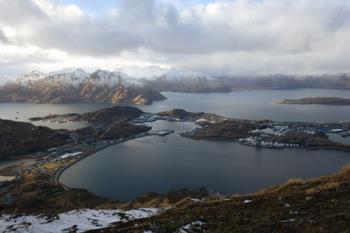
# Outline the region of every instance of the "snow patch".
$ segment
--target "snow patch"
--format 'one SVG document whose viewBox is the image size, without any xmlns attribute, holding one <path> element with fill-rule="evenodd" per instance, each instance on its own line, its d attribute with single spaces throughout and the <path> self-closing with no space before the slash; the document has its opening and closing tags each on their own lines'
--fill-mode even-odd
<svg viewBox="0 0 350 233">
<path fill-rule="evenodd" d="M 59 71 L 48 73 L 50 74 L 46 77 L 46 81 L 49 81 L 55 83 L 62 84 L 62 85 L 78 87 L 81 83 L 89 77 L 88 73 L 81 69 L 64 69 Z"/>
<path fill-rule="evenodd" d="M 182 227 L 177 231 L 180 233 L 188 233 L 194 231 L 196 232 L 202 230 L 202 228 L 205 224 L 204 222 L 200 221 L 196 221 L 194 222 L 193 222 Z"/>
<path fill-rule="evenodd" d="M 16 216 L 4 215 L 0 216 L 0 232 L 33 233 L 41 232 L 42 233 L 53 233 L 72 230 L 76 230 L 76 232 L 80 232 L 107 227 L 111 224 L 117 222 L 125 222 L 137 219 L 146 218 L 153 216 L 161 212 L 161 209 L 151 208 L 145 208 L 143 209 L 138 209 L 125 211 L 119 210 L 103 210 L 85 209 L 75 210 L 68 212 L 59 214 L 57 217 L 51 218 L 42 215 L 34 216 Z"/>
<path fill-rule="evenodd" d="M 32 83 L 45 78 L 46 76 L 46 74 L 36 70 L 34 70 L 29 73 L 22 76 L 21 76 L 14 81 L 19 84 L 24 85 L 32 84 Z"/>
<path fill-rule="evenodd" d="M 242 203 L 247 204 L 254 202 L 251 200 L 243 200 L 245 201 Z"/>
<path fill-rule="evenodd" d="M 82 154 L 82 152 L 76 152 L 74 153 L 67 153 L 59 157 L 61 159 L 65 159 L 77 156 L 78 155 Z"/>
</svg>

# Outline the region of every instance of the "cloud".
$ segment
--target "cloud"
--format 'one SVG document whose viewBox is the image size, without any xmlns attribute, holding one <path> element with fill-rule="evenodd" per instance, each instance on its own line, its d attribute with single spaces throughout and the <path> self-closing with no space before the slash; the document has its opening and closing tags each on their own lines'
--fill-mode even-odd
<svg viewBox="0 0 350 233">
<path fill-rule="evenodd" d="M 4 43 L 5 44 L 9 43 L 9 41 L 7 37 L 4 32 L 0 29 L 0 43 Z"/>
<path fill-rule="evenodd" d="M 97 13 L 85 12 L 81 6 L 50 0 L 10 0 L 12 1 L 0 0 L 0 28 L 7 27 L 7 33 L 0 30 L 0 43 L 8 43 L 19 48 L 35 47 L 45 61 L 45 55 L 48 62 L 41 61 L 31 62 L 31 66 L 46 67 L 42 64 L 54 63 L 58 66 L 65 64 L 72 57 L 82 60 L 96 61 L 96 65 L 108 60 L 129 61 L 133 58 L 141 62 L 179 66 L 217 74 L 224 73 L 234 74 L 285 73 L 309 73 L 350 71 L 350 64 L 344 61 L 349 58 L 350 49 L 348 42 L 350 38 L 350 2 L 346 0 L 335 0 L 331 1 L 319 0 L 312 1 L 306 0 L 221 0 L 204 3 L 197 1 L 185 2 L 169 0 L 122 0 L 111 3 L 105 11 Z M 50 51 L 61 51 L 54 56 Z M 0 53 L 0 59 L 8 56 Z M 85 64 L 74 64 L 79 67 Z M 14 57 L 10 61 L 17 61 Z"/>
</svg>

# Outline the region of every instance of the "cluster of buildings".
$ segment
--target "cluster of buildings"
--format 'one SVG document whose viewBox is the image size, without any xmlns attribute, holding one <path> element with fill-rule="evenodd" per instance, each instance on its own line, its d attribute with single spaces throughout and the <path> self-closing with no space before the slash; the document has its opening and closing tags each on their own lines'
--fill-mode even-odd
<svg viewBox="0 0 350 233">
<path fill-rule="evenodd" d="M 254 122 L 259 130 L 251 131 L 254 133 L 266 133 L 271 135 L 280 136 L 284 135 L 288 133 L 302 133 L 315 135 L 314 134 L 322 133 L 326 134 L 329 133 L 338 134 L 342 136 L 350 136 L 350 125 L 346 123 L 328 123 L 306 122 L 279 122 L 267 121 L 269 122 L 260 123 Z"/>
<path fill-rule="evenodd" d="M 169 116 L 162 116 L 155 113 L 143 113 L 141 116 L 136 119 L 132 120 L 132 123 L 140 123 L 140 124 L 149 122 L 153 122 L 158 120 L 173 121 L 181 121 L 181 119 L 175 117 Z"/>
<path fill-rule="evenodd" d="M 250 146 L 254 146 L 260 148 L 281 148 L 279 149 L 286 148 L 298 148 L 301 146 L 298 144 L 288 143 L 284 143 L 269 141 L 265 140 L 260 137 L 256 136 L 258 137 L 250 137 L 243 139 L 239 139 L 238 141 L 242 144 Z"/>
<path fill-rule="evenodd" d="M 47 155 L 42 159 L 47 160 L 59 161 L 63 160 L 75 158 L 78 159 L 82 157 L 84 153 L 88 152 L 92 152 L 96 151 L 101 150 L 111 145 L 118 143 L 122 139 L 116 140 L 97 140 L 93 138 L 88 138 L 84 140 L 83 140 L 77 144 L 51 148 L 47 150 Z"/>
<path fill-rule="evenodd" d="M 259 128 L 250 132 L 255 136 L 240 139 L 239 142 L 243 144 L 257 147 L 270 148 L 298 148 L 302 146 L 300 144 L 290 143 L 282 143 L 275 139 L 279 137 L 294 135 L 292 136 L 297 137 L 299 135 L 308 135 L 312 136 L 318 134 L 323 134 L 327 135 L 332 134 L 336 134 L 345 137 L 350 136 L 350 130 L 349 125 L 340 123 L 332 123 L 328 124 L 322 123 L 295 122 L 294 122 L 270 122 L 266 122 L 262 125 L 254 124 Z"/>
</svg>

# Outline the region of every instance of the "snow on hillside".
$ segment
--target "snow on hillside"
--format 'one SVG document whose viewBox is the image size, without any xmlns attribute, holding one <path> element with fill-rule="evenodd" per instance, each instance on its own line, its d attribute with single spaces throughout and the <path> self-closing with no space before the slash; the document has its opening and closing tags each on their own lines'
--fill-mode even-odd
<svg viewBox="0 0 350 233">
<path fill-rule="evenodd" d="M 43 233 L 76 232 L 84 232 L 90 230 L 104 228 L 115 222 L 125 222 L 137 219 L 146 218 L 153 216 L 162 212 L 162 209 L 148 208 L 138 209 L 125 211 L 119 210 L 104 210 L 84 209 L 76 210 L 60 214 L 55 218 L 48 219 L 48 218 L 42 215 L 35 216 L 27 215 L 0 215 L 0 232 L 32 233 L 42 232 Z"/>
<path fill-rule="evenodd" d="M 129 78 L 128 76 L 123 73 L 119 72 L 112 72 L 105 70 L 98 70 L 91 74 L 91 75 L 87 81 L 88 81 L 98 86 L 107 86 L 112 87 L 120 84 L 127 85 L 126 79 L 127 81 Z"/>
<path fill-rule="evenodd" d="M 29 73 L 19 77 L 20 78 L 17 78 L 15 82 L 21 84 L 21 85 L 25 85 L 30 84 L 34 82 L 42 79 L 46 77 L 46 74 L 36 70 Z"/>
<path fill-rule="evenodd" d="M 65 69 L 58 71 L 49 73 L 47 77 L 46 76 L 46 81 L 49 81 L 54 82 L 59 84 L 75 86 L 76 87 L 78 86 L 85 80 L 89 77 L 89 74 L 83 70 L 81 69 Z"/>
<path fill-rule="evenodd" d="M 112 87 L 121 84 L 125 86 L 136 85 L 142 85 L 144 79 L 148 80 L 152 80 L 163 77 L 169 80 L 177 80 L 206 78 L 208 80 L 213 80 L 211 76 L 198 72 L 188 70 L 171 68 L 165 68 L 157 66 L 148 66 L 144 67 L 134 66 L 124 66 L 126 67 L 121 67 L 113 71 L 103 70 L 98 70 L 90 74 L 79 68 L 68 68 L 46 74 L 38 71 L 33 71 L 16 79 L 16 83 L 22 85 L 28 85 L 38 81 L 46 82 L 49 84 L 61 85 L 78 87 L 85 82 L 90 82 L 96 85 Z"/>
</svg>

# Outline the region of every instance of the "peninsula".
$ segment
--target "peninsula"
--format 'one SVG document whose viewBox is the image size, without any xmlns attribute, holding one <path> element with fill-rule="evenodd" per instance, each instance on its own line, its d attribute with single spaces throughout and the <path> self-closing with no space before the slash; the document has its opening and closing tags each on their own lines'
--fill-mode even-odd
<svg viewBox="0 0 350 233">
<path fill-rule="evenodd" d="M 332 97 L 306 97 L 308 98 L 294 99 L 286 99 L 274 102 L 277 104 L 290 104 L 309 105 L 350 105 L 350 98 Z"/>
</svg>

